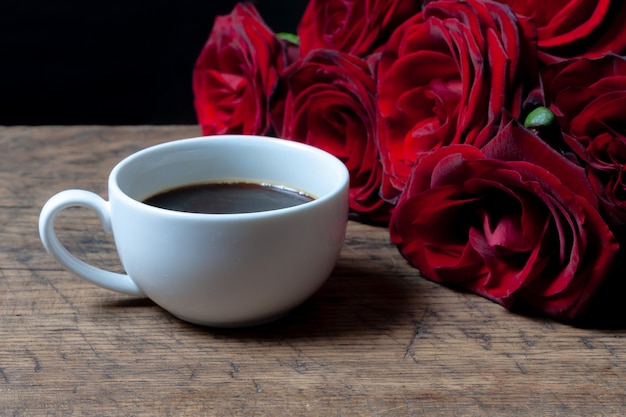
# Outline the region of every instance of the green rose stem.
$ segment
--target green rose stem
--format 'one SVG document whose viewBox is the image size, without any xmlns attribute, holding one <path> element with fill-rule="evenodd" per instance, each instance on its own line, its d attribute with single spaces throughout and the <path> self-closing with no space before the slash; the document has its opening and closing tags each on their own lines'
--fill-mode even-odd
<svg viewBox="0 0 626 417">
<path fill-rule="evenodd" d="M 295 45 L 299 45 L 299 36 L 295 34 L 285 32 L 281 32 L 276 34 L 276 37 L 279 39 L 284 40 Z"/>
</svg>

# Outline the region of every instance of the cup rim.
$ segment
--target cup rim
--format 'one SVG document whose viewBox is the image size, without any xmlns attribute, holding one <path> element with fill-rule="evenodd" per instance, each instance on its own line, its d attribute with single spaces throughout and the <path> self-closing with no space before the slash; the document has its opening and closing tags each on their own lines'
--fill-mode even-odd
<svg viewBox="0 0 626 417">
<path fill-rule="evenodd" d="M 334 198 L 349 187 L 349 172 L 342 161 L 335 156 L 324 150 L 304 143 L 269 136 L 240 134 L 221 134 L 194 137 L 167 141 L 144 148 L 128 155 L 116 164 L 109 177 L 109 186 L 110 194 L 116 192 L 125 203 L 138 208 L 163 215 L 194 219 L 253 219 L 269 217 L 312 209 Z M 138 199 L 133 197 L 123 190 L 118 182 L 119 175 L 126 167 L 149 154 L 156 152 L 163 152 L 197 144 L 200 141 L 228 141 L 237 140 L 239 145 L 243 141 L 263 141 L 276 145 L 290 147 L 313 153 L 327 160 L 336 167 L 338 175 L 337 181 L 330 191 L 304 204 L 271 210 L 239 213 L 197 213 L 166 209 L 149 205 Z"/>
</svg>

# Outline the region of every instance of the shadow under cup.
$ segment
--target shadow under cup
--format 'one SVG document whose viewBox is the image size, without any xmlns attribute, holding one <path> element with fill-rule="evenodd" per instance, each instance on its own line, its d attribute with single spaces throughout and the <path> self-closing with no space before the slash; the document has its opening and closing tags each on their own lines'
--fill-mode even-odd
<svg viewBox="0 0 626 417">
<path fill-rule="evenodd" d="M 226 135 L 180 140 L 146 149 L 128 157 L 115 167 L 109 178 L 109 195 L 112 229 L 117 249 L 126 272 L 141 291 L 159 305 L 181 319 L 198 324 L 214 326 L 240 326 L 269 321 L 286 313 L 311 296 L 325 281 L 332 271 L 343 244 L 347 224 L 349 175 L 343 163 L 333 156 L 316 148 L 285 140 L 253 136 Z M 147 198 L 162 191 L 182 186 L 209 182 L 249 182 L 282 185 L 302 191 L 312 196 L 314 200 L 301 205 L 276 210 L 233 214 L 199 214 L 160 209 L 141 202 Z"/>
</svg>

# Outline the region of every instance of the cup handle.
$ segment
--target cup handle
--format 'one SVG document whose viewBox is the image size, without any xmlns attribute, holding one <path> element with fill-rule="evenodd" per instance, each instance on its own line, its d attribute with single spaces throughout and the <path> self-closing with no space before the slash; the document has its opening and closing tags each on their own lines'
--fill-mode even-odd
<svg viewBox="0 0 626 417">
<path fill-rule="evenodd" d="M 62 210 L 71 207 L 83 207 L 88 208 L 96 212 L 106 233 L 112 233 L 109 203 L 96 194 L 88 191 L 80 190 L 66 190 L 55 195 L 47 201 L 42 209 L 39 220 L 39 229 L 40 237 L 45 248 L 58 262 L 71 272 L 101 287 L 114 291 L 130 295 L 143 296 L 144 294 L 128 275 L 111 272 L 90 265 L 71 254 L 60 242 L 56 235 L 54 228 L 54 223 L 58 213 Z"/>
</svg>

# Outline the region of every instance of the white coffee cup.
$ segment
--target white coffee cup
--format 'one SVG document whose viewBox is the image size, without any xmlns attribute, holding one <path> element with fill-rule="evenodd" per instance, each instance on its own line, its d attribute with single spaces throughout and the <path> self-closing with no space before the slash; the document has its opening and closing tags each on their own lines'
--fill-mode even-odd
<svg viewBox="0 0 626 417">
<path fill-rule="evenodd" d="M 349 174 L 342 162 L 330 154 L 311 146 L 275 138 L 240 135 L 221 135 L 180 140 L 154 146 L 138 152 L 121 161 L 111 172 L 108 183 L 109 201 L 85 190 L 65 190 L 52 197 L 43 207 L 39 221 L 40 237 L 47 251 L 68 270 L 102 287 L 130 295 L 146 296 L 178 318 L 201 325 L 226 327 L 251 325 L 269 321 L 284 315 L 315 293 L 331 274 L 343 244 L 347 223 Z M 158 208 L 141 202 L 148 197 L 168 189 L 205 182 L 222 182 L 230 180 L 277 184 L 304 191 L 315 199 L 302 205 L 268 211 L 228 214 L 197 214 Z M 60 242 L 55 233 L 54 222 L 59 211 L 72 206 L 88 207 L 98 214 L 105 230 L 112 233 L 126 275 L 103 270 L 88 264 L 71 254 Z"/>
</svg>

